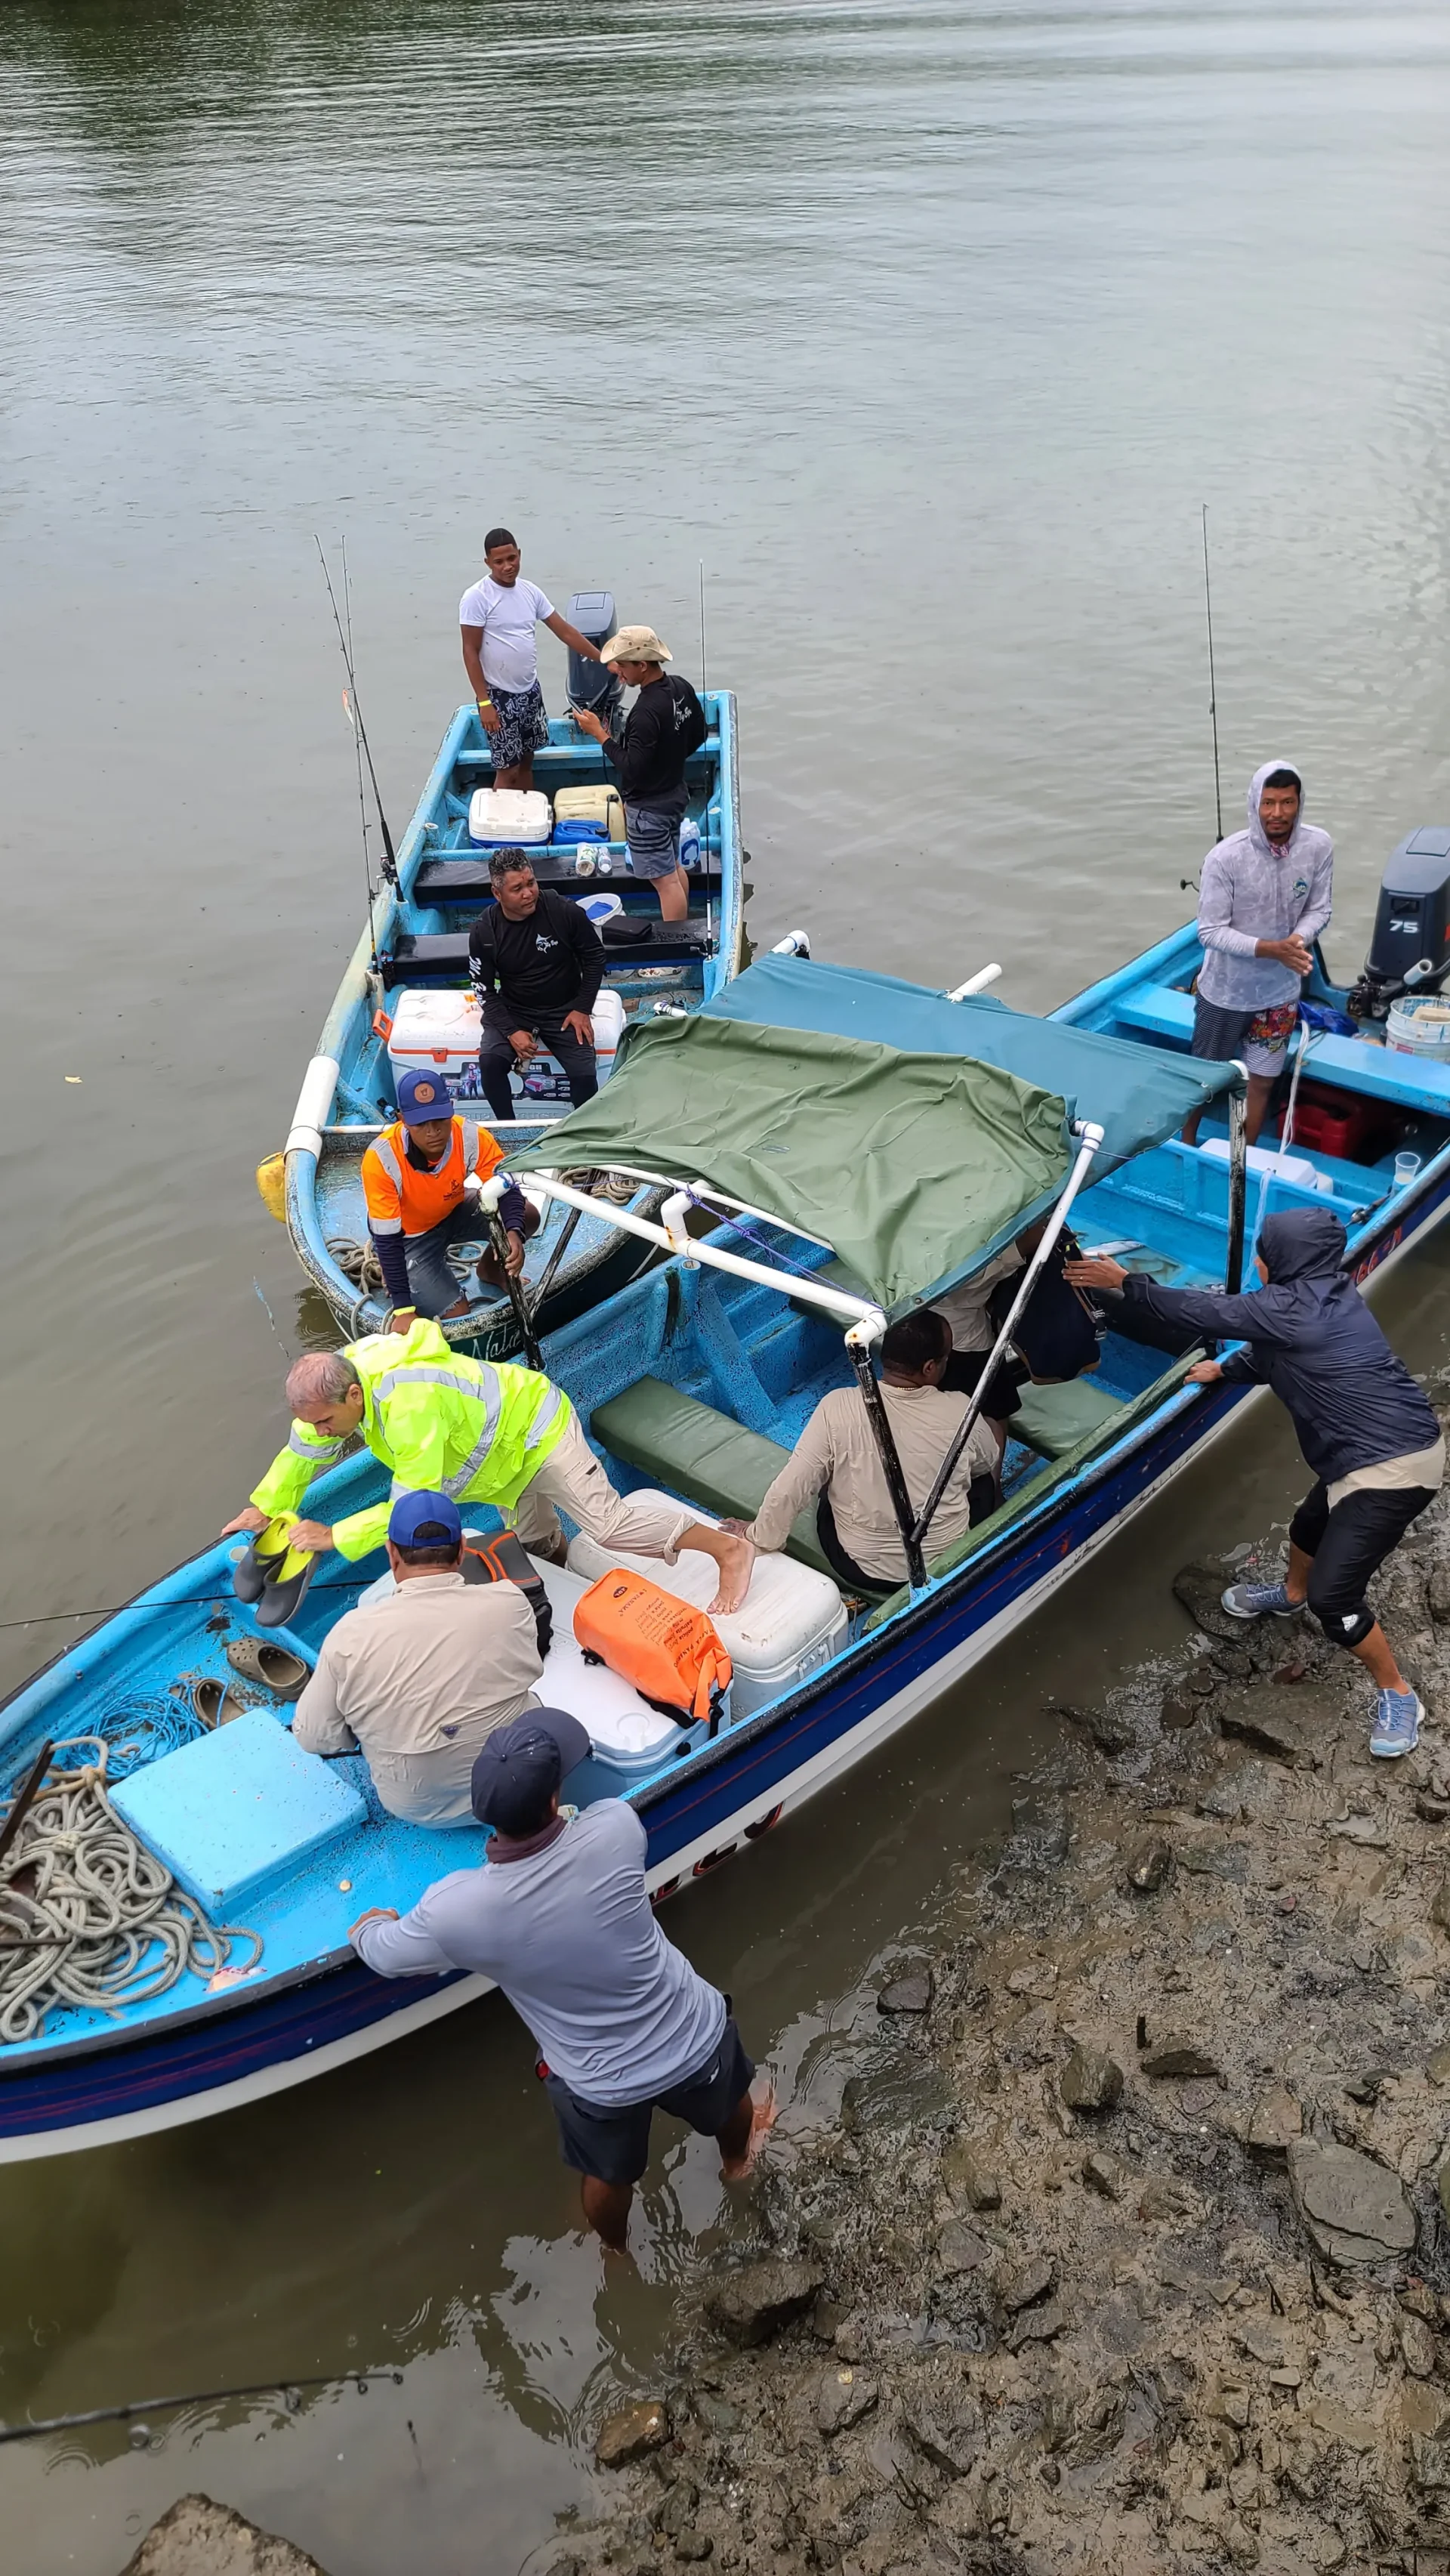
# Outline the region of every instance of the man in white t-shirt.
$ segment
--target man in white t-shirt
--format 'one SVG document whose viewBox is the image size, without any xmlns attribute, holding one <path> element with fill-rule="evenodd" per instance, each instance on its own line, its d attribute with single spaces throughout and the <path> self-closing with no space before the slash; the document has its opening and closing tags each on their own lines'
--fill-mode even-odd
<svg viewBox="0 0 1450 2576">
<path fill-rule="evenodd" d="M 501 789 L 531 789 L 534 751 L 549 741 L 548 720 L 537 675 L 536 625 L 542 622 L 570 648 L 596 663 L 600 657 L 597 647 L 557 612 L 538 585 L 520 578 L 521 553 L 514 536 L 504 528 L 493 528 L 485 538 L 486 576 L 464 592 L 459 611 L 464 663 L 494 758 L 494 784 Z"/>
</svg>

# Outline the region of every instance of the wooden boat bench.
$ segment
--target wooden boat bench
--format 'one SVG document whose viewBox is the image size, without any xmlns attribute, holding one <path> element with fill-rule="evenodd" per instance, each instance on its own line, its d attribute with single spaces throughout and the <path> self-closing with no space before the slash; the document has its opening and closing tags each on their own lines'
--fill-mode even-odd
<svg viewBox="0 0 1450 2576">
<path fill-rule="evenodd" d="M 745 1428 L 730 1416 L 649 1375 L 592 1411 L 589 1423 L 595 1438 L 611 1453 L 643 1474 L 652 1485 L 674 1492 L 717 1518 L 752 1519 L 771 1483 L 788 1461 L 789 1450 L 762 1434 Z M 817 1538 L 813 1511 L 798 1515 L 784 1552 L 836 1580 Z"/>
<path fill-rule="evenodd" d="M 421 862 L 410 887 L 411 900 L 418 905 L 441 906 L 467 902 L 485 906 L 494 899 L 489 869 L 490 851 L 484 850 L 464 856 L 431 858 Z M 573 851 L 563 855 L 544 848 L 528 852 L 538 884 L 581 898 L 587 895 L 640 889 L 646 882 L 625 869 L 622 854 L 616 845 L 613 870 L 608 876 L 581 877 L 575 867 Z M 722 870 L 717 862 L 688 872 L 691 891 L 719 895 L 722 883 Z"/>
</svg>

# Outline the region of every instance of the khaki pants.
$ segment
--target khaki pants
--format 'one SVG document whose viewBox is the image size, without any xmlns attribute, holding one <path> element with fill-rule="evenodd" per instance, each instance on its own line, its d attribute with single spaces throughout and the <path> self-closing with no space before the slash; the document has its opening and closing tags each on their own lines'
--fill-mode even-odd
<svg viewBox="0 0 1450 2576">
<path fill-rule="evenodd" d="M 691 1509 L 659 1497 L 617 1495 L 591 1449 L 571 1408 L 562 1437 L 522 1492 L 509 1518 L 525 1548 L 546 1545 L 562 1536 L 555 1505 L 602 1546 L 675 1560 L 678 1537 L 699 1518 Z"/>
</svg>

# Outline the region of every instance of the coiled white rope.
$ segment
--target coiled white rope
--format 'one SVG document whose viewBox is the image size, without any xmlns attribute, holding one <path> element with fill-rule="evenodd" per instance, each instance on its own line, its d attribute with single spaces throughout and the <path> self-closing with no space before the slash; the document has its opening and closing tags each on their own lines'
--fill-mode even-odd
<svg viewBox="0 0 1450 2576">
<path fill-rule="evenodd" d="M 32 2037 L 57 2008 L 100 2011 L 116 2019 L 128 2007 L 158 1998 L 189 1971 L 207 1981 L 232 1965 L 228 1954 L 236 1940 L 251 1944 L 248 1969 L 260 1958 L 264 1943 L 251 1931 L 212 1925 L 113 1809 L 104 1784 L 109 1748 L 101 1737 L 58 1741 L 55 1753 L 93 1745 L 96 1757 L 76 1769 L 48 1771 L 0 1865 L 0 2044 Z"/>
</svg>

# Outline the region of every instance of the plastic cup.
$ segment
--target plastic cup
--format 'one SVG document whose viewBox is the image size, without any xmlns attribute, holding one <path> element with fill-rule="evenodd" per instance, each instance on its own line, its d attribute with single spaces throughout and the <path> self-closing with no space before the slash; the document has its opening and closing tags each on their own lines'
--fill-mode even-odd
<svg viewBox="0 0 1450 2576">
<path fill-rule="evenodd" d="M 1419 1154 L 1412 1151 L 1405 1151 L 1395 1155 L 1394 1178 L 1396 1189 L 1407 1188 L 1420 1171 L 1422 1158 Z"/>
</svg>

